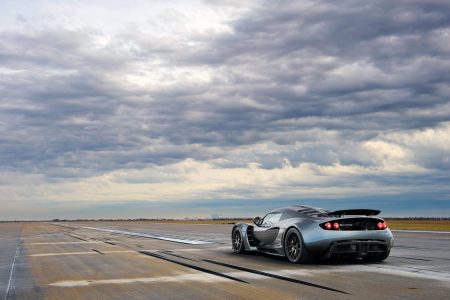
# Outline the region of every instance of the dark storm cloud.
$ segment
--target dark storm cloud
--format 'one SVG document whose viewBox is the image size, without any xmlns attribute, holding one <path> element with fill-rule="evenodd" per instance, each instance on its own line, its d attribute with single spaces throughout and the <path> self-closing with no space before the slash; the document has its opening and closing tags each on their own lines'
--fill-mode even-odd
<svg viewBox="0 0 450 300">
<path fill-rule="evenodd" d="M 275 6 L 265 7 L 235 22 L 233 34 L 218 38 L 196 59 L 208 63 L 227 64 L 236 77 L 233 83 L 244 82 L 248 74 L 258 74 L 258 81 L 251 82 L 247 87 L 238 84 L 240 93 L 262 102 L 274 99 L 285 107 L 285 113 L 279 118 L 318 116 L 358 115 L 382 111 L 400 111 L 410 108 L 421 108 L 432 107 L 448 101 L 448 94 L 438 95 L 439 85 L 447 84 L 449 77 L 448 49 L 441 49 L 436 39 L 448 29 L 450 19 L 448 13 L 449 3 L 380 2 L 372 3 L 362 3 L 358 1 L 341 2 L 316 2 L 305 5 L 300 2 L 283 2 Z M 292 88 L 296 85 L 301 85 L 306 89 L 306 93 L 298 93 Z M 399 120 L 395 127 L 402 127 L 403 120 Z M 395 96 L 398 91 L 403 91 L 406 95 Z"/>
<path fill-rule="evenodd" d="M 0 65 L 8 71 L 1 74 L 0 132 L 1 136 L 0 162 L 3 168 L 15 171 L 43 173 L 54 179 L 95 175 L 121 168 L 141 168 L 151 165 L 162 165 L 190 158 L 201 160 L 226 158 L 225 167 L 256 161 L 266 168 L 276 167 L 285 157 L 297 164 L 305 161 L 329 166 L 334 163 L 368 165 L 375 163 L 358 153 L 358 144 L 376 138 L 383 132 L 434 127 L 450 119 L 449 95 L 450 65 L 449 60 L 450 4 L 446 1 L 385 1 L 369 2 L 361 1 L 269 2 L 229 23 L 230 32 L 212 35 L 192 34 L 189 44 L 184 38 L 155 36 L 138 30 L 119 33 L 100 46 L 96 42 L 104 33 L 92 29 L 74 30 L 59 28 L 43 28 L 32 31 L 0 33 Z M 150 73 L 164 74 L 163 81 L 173 79 L 171 84 L 154 87 L 131 85 L 126 76 L 147 65 Z M 205 68 L 211 78 L 208 83 L 189 80 L 189 74 L 177 77 L 175 67 L 194 73 L 200 68 Z M 269 143 L 274 150 L 235 152 L 238 147 L 250 146 L 259 143 Z M 423 165 L 435 167 L 438 163 L 428 156 Z M 299 148 L 288 147 L 300 142 Z"/>
<path fill-rule="evenodd" d="M 357 1 L 342 1 L 338 3 L 334 1 L 280 1 L 276 3 L 270 1 L 258 9 L 233 23 L 233 33 L 216 39 L 219 46 L 208 52 L 212 55 L 221 53 L 220 58 L 215 59 L 222 62 L 249 52 L 261 55 L 258 57 L 278 59 L 291 52 L 311 50 L 320 55 L 324 54 L 354 59 L 356 55 L 368 59 L 392 56 L 396 58 L 408 56 L 414 56 L 418 54 L 433 55 L 438 53 L 438 49 L 429 49 L 431 36 L 424 35 L 438 29 L 444 28 L 449 25 L 448 11 L 450 6 L 446 1 L 425 2 L 421 1 L 379 1 L 372 3 Z M 398 42 L 389 43 L 385 49 L 382 47 L 372 48 L 373 45 L 381 45 L 390 41 L 385 39 L 397 37 L 402 39 Z M 235 47 L 220 47 L 222 43 L 233 44 Z M 415 46 L 414 50 L 407 46 Z"/>
</svg>

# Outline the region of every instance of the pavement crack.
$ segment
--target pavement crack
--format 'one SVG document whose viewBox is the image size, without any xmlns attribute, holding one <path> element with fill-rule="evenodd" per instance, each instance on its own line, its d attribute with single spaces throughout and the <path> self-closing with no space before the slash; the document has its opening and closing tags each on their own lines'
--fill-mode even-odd
<svg viewBox="0 0 450 300">
<path fill-rule="evenodd" d="M 188 268 L 203 272 L 209 274 L 229 279 L 235 281 L 243 283 L 249 284 L 248 282 L 235 277 L 230 276 L 225 274 L 201 267 L 194 265 L 182 262 L 177 261 L 170 258 L 165 257 L 156 253 L 154 253 L 146 251 L 138 251 L 139 253 L 156 258 L 174 263 Z"/>
<path fill-rule="evenodd" d="M 98 250 L 94 249 L 91 250 L 100 254 L 104 254 L 104 253 Z"/>
<path fill-rule="evenodd" d="M 16 248 L 16 250 L 14 258 L 12 264 L 9 278 L 8 283 L 6 290 L 4 299 L 7 300 L 8 298 L 11 285 L 13 275 L 16 261 L 18 256 L 19 250 L 19 248 L 21 244 L 18 244 Z"/>
<path fill-rule="evenodd" d="M 243 267 L 215 261 L 207 259 L 202 260 L 202 261 L 234 269 L 251 273 L 260 275 L 290 282 L 295 283 L 302 285 L 318 288 L 331 291 L 349 295 L 349 293 L 339 290 L 325 286 L 300 280 L 275 274 L 265 272 L 251 269 Z"/>
</svg>

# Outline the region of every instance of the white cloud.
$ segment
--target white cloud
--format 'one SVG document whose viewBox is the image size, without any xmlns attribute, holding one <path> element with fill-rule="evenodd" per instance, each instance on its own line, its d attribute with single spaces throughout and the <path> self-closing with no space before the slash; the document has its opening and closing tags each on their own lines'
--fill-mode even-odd
<svg viewBox="0 0 450 300">
<path fill-rule="evenodd" d="M 375 194 L 399 194 L 427 187 L 401 184 L 392 184 L 388 187 L 384 186 L 384 177 L 408 175 L 413 176 L 427 175 L 432 171 L 419 165 L 412 152 L 416 149 L 410 145 L 426 145 L 430 151 L 430 145 L 435 145 L 434 150 L 448 149 L 447 134 L 450 126 L 444 124 L 441 128 L 392 133 L 385 136 L 385 140 L 376 139 L 362 142 L 360 146 L 355 148 L 354 154 L 365 157 L 373 162 L 369 166 L 333 164 L 328 166 L 314 163 L 300 163 L 294 166 L 287 158 L 281 159 L 278 166 L 271 168 L 262 168 L 259 162 L 252 162 L 240 167 L 223 167 L 223 160 L 198 161 L 193 159 L 188 159 L 175 163 L 138 169 L 119 169 L 98 176 L 54 183 L 45 182 L 42 177 L 31 176 L 21 184 L 14 186 L 16 176 L 7 175 L 13 185 L 2 189 L 2 193 L 6 199 L 23 199 L 32 194 L 41 200 L 46 199 L 57 201 L 138 201 L 183 200 L 187 201 L 197 199 L 232 199 L 315 198 L 328 198 L 348 196 L 367 196 Z M 232 150 L 229 160 L 235 155 L 241 156 L 252 152 L 255 158 L 262 153 L 278 157 L 285 149 L 279 146 L 263 144 Z"/>
</svg>

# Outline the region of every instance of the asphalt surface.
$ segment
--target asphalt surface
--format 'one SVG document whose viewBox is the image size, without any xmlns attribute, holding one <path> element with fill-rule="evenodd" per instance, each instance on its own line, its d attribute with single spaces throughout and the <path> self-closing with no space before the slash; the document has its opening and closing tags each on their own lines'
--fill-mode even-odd
<svg viewBox="0 0 450 300">
<path fill-rule="evenodd" d="M 0 223 L 0 299 L 189 299 L 393 299 L 446 299 L 450 293 L 450 233 L 394 232 L 395 244 L 390 257 L 382 263 L 344 262 L 325 262 L 303 265 L 293 265 L 282 258 L 261 254 L 235 254 L 231 251 L 230 236 L 231 225 L 197 225 L 163 224 L 140 222 L 95 222 L 83 223 L 67 222 L 63 223 Z M 126 235 L 131 231 L 135 235 Z"/>
</svg>

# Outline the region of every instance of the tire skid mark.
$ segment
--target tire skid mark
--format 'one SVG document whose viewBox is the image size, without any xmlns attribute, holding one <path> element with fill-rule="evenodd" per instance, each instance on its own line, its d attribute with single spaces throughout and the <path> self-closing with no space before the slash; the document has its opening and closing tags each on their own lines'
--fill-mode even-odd
<svg viewBox="0 0 450 300">
<path fill-rule="evenodd" d="M 450 261 L 450 258 L 435 257 L 429 257 L 429 259 L 434 260 L 441 260 Z"/>
<path fill-rule="evenodd" d="M 66 235 L 71 237 L 82 241 L 89 242 L 88 240 L 69 234 L 66 234 Z"/>
<path fill-rule="evenodd" d="M 194 265 L 182 262 L 177 261 L 170 258 L 165 257 L 156 253 L 154 253 L 146 251 L 138 251 L 139 253 L 156 258 L 174 263 L 182 266 L 202 272 L 221 277 L 229 279 L 235 281 L 243 283 L 249 284 L 248 282 L 228 275 L 201 267 Z"/>
<path fill-rule="evenodd" d="M 217 265 L 218 265 L 234 269 L 251 273 L 282 280 L 303 285 L 322 289 L 340 293 L 350 295 L 349 293 L 339 290 L 325 286 L 296 279 L 275 274 L 265 272 L 251 269 L 247 268 L 226 263 L 220 262 L 215 261 L 207 259 L 203 259 L 202 261 Z"/>
<path fill-rule="evenodd" d="M 172 251 L 166 250 L 161 250 L 163 251 L 158 251 L 158 252 L 168 255 L 180 258 L 191 261 L 198 262 L 200 261 L 193 259 L 189 258 L 176 254 L 172 253 Z"/>
<path fill-rule="evenodd" d="M 429 248 L 423 247 L 409 246 L 399 245 L 392 248 L 397 249 L 413 249 L 418 250 L 435 251 L 444 251 L 447 249 L 445 248 Z"/>
<path fill-rule="evenodd" d="M 418 258 L 409 257 L 397 256 L 390 255 L 390 257 L 404 259 L 416 260 L 421 261 L 434 261 L 430 259 Z"/>
</svg>

